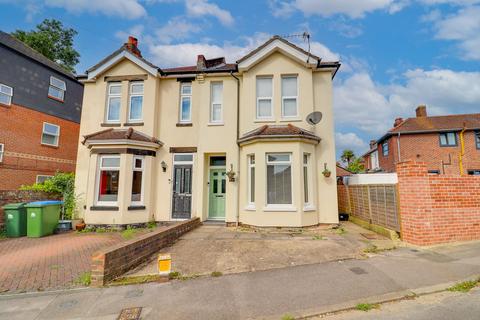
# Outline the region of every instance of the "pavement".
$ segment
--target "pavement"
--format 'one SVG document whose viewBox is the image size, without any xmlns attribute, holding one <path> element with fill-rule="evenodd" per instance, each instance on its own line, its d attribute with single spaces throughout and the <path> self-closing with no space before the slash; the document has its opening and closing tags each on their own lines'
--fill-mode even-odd
<svg viewBox="0 0 480 320">
<path fill-rule="evenodd" d="M 361 311 L 352 311 L 344 312 L 330 316 L 314 318 L 312 319 L 337 320 L 409 320 L 413 319 L 418 320 L 429 320 L 433 319 L 438 320 L 478 320 L 480 317 L 480 288 L 476 288 L 467 293 L 449 292 L 442 292 L 434 294 L 421 296 L 413 300 L 406 300 L 383 304 L 376 309 L 371 310 L 367 312 Z"/>
<path fill-rule="evenodd" d="M 6 293 L 49 290 L 76 286 L 75 282 L 82 273 L 90 271 L 91 265 L 91 257 L 94 252 L 103 247 L 112 245 L 122 241 L 122 237 L 117 233 L 100 234 L 90 233 L 81 234 L 72 232 L 39 238 L 29 238 L 25 237 L 0 240 L 0 293 Z"/>
<path fill-rule="evenodd" d="M 184 235 L 170 247 L 164 248 L 158 253 L 169 253 L 172 258 L 172 270 L 179 272 L 183 275 L 208 275 L 215 271 L 225 274 L 248 272 L 308 264 L 315 264 L 332 261 L 359 258 L 363 257 L 363 250 L 374 245 L 379 248 L 391 248 L 398 244 L 384 237 L 362 228 L 352 223 L 343 222 L 340 229 L 333 229 L 328 226 L 320 226 L 300 229 L 290 228 L 254 228 L 250 227 L 228 228 L 223 225 L 205 224 Z M 129 272 L 128 275 L 138 275 L 155 274 L 157 270 L 156 253 L 150 261 Z"/>
<path fill-rule="evenodd" d="M 232 274 L 219 277 L 202 277 L 194 279 L 116 287 L 27 295 L 0 296 L 0 319 L 103 319 L 116 319 L 124 308 L 141 307 L 141 319 L 280 319 L 288 314 L 296 317 L 316 315 L 331 311 L 350 308 L 361 302 L 375 303 L 400 298 L 413 293 L 419 295 L 444 289 L 456 282 L 480 275 L 480 241 L 466 244 L 443 246 L 425 249 L 402 248 L 371 255 L 369 259 L 335 261 L 252 272 Z"/>
</svg>

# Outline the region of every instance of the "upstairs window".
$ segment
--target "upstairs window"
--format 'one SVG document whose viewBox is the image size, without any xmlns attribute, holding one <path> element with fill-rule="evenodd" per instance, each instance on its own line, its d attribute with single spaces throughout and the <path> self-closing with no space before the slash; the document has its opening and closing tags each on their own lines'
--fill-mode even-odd
<svg viewBox="0 0 480 320">
<path fill-rule="evenodd" d="M 211 85 L 211 101 L 210 122 L 213 123 L 222 123 L 223 121 L 223 83 L 219 82 L 213 82 Z"/>
<path fill-rule="evenodd" d="M 257 97 L 256 118 L 259 119 L 271 119 L 273 116 L 273 86 L 272 81 L 273 83 L 273 77 L 258 77 L 256 80 L 256 99 Z"/>
<path fill-rule="evenodd" d="M 56 125 L 48 123 L 43 123 L 43 127 L 42 134 L 41 143 L 45 145 L 56 146 L 58 146 L 59 143 L 60 127 Z"/>
<path fill-rule="evenodd" d="M 4 144 L 0 144 L 0 163 L 4 162 L 3 161 L 4 149 Z"/>
<path fill-rule="evenodd" d="M 449 132 L 445 133 L 440 133 L 439 137 L 440 139 L 440 146 L 443 147 L 456 146 L 457 144 L 457 137 L 455 132 Z"/>
<path fill-rule="evenodd" d="M 476 148 L 479 149 L 480 149 L 480 131 L 476 131 L 475 134 L 475 140 Z"/>
<path fill-rule="evenodd" d="M 11 105 L 13 93 L 13 88 L 5 85 L 4 84 L 0 84 L 0 104 L 9 105 Z"/>
<path fill-rule="evenodd" d="M 282 117 L 298 117 L 298 107 L 297 103 L 298 93 L 297 76 L 282 76 L 282 82 L 281 86 L 282 92 Z"/>
<path fill-rule="evenodd" d="M 183 82 L 182 84 L 181 82 L 180 95 L 180 123 L 191 123 L 191 105 L 192 91 L 192 87 L 191 83 L 187 82 Z"/>
<path fill-rule="evenodd" d="M 108 86 L 107 103 L 106 122 L 112 123 L 113 122 L 120 122 L 121 95 L 121 83 L 110 83 Z"/>
<path fill-rule="evenodd" d="M 50 84 L 48 94 L 49 97 L 63 102 L 66 89 L 66 85 L 65 81 L 59 79 L 52 76 L 50 78 Z"/>
<path fill-rule="evenodd" d="M 382 145 L 382 153 L 384 157 L 388 156 L 389 154 L 389 145 L 388 141 L 385 141 Z"/>
<path fill-rule="evenodd" d="M 143 82 L 131 82 L 130 85 L 129 108 L 129 122 L 141 121 L 143 118 L 143 104 L 144 86 Z"/>
</svg>

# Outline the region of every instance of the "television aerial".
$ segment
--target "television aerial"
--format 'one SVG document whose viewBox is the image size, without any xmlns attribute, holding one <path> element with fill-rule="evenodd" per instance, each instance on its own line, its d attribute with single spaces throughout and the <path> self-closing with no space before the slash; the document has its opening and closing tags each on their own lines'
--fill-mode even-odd
<svg viewBox="0 0 480 320">
<path fill-rule="evenodd" d="M 322 113 L 318 111 L 316 111 L 307 115 L 306 120 L 310 125 L 315 125 L 319 123 L 322 119 Z"/>
</svg>

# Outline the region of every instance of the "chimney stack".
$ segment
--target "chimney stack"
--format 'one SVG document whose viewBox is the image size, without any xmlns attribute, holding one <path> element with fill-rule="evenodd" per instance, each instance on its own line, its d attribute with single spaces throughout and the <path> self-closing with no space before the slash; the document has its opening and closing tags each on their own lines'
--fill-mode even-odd
<svg viewBox="0 0 480 320">
<path fill-rule="evenodd" d="M 393 126 L 396 127 L 403 123 L 403 118 L 399 117 L 395 119 L 394 124 Z"/>
<path fill-rule="evenodd" d="M 206 68 L 206 60 L 204 55 L 198 55 L 197 58 L 197 70 L 205 70 Z"/>
<path fill-rule="evenodd" d="M 419 105 L 416 109 L 416 115 L 417 119 L 419 117 L 427 117 L 427 113 L 426 106 L 424 105 Z"/>
<path fill-rule="evenodd" d="M 142 57 L 141 52 L 138 48 L 138 39 L 132 36 L 130 36 L 128 37 L 128 41 L 125 45 L 128 51 L 130 51 L 130 52 L 138 57 Z"/>
</svg>

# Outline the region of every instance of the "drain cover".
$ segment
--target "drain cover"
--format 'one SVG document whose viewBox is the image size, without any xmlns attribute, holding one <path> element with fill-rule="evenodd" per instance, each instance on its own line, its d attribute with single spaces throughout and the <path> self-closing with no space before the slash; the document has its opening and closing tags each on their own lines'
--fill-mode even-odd
<svg viewBox="0 0 480 320">
<path fill-rule="evenodd" d="M 142 309 L 141 307 L 137 307 L 133 308 L 129 308 L 123 309 L 117 319 L 118 320 L 139 320 L 140 318 L 141 313 Z"/>
<path fill-rule="evenodd" d="M 368 274 L 366 273 L 368 272 L 363 269 L 359 267 L 351 267 L 353 268 L 349 268 L 349 270 L 358 275 L 363 274 Z"/>
</svg>

